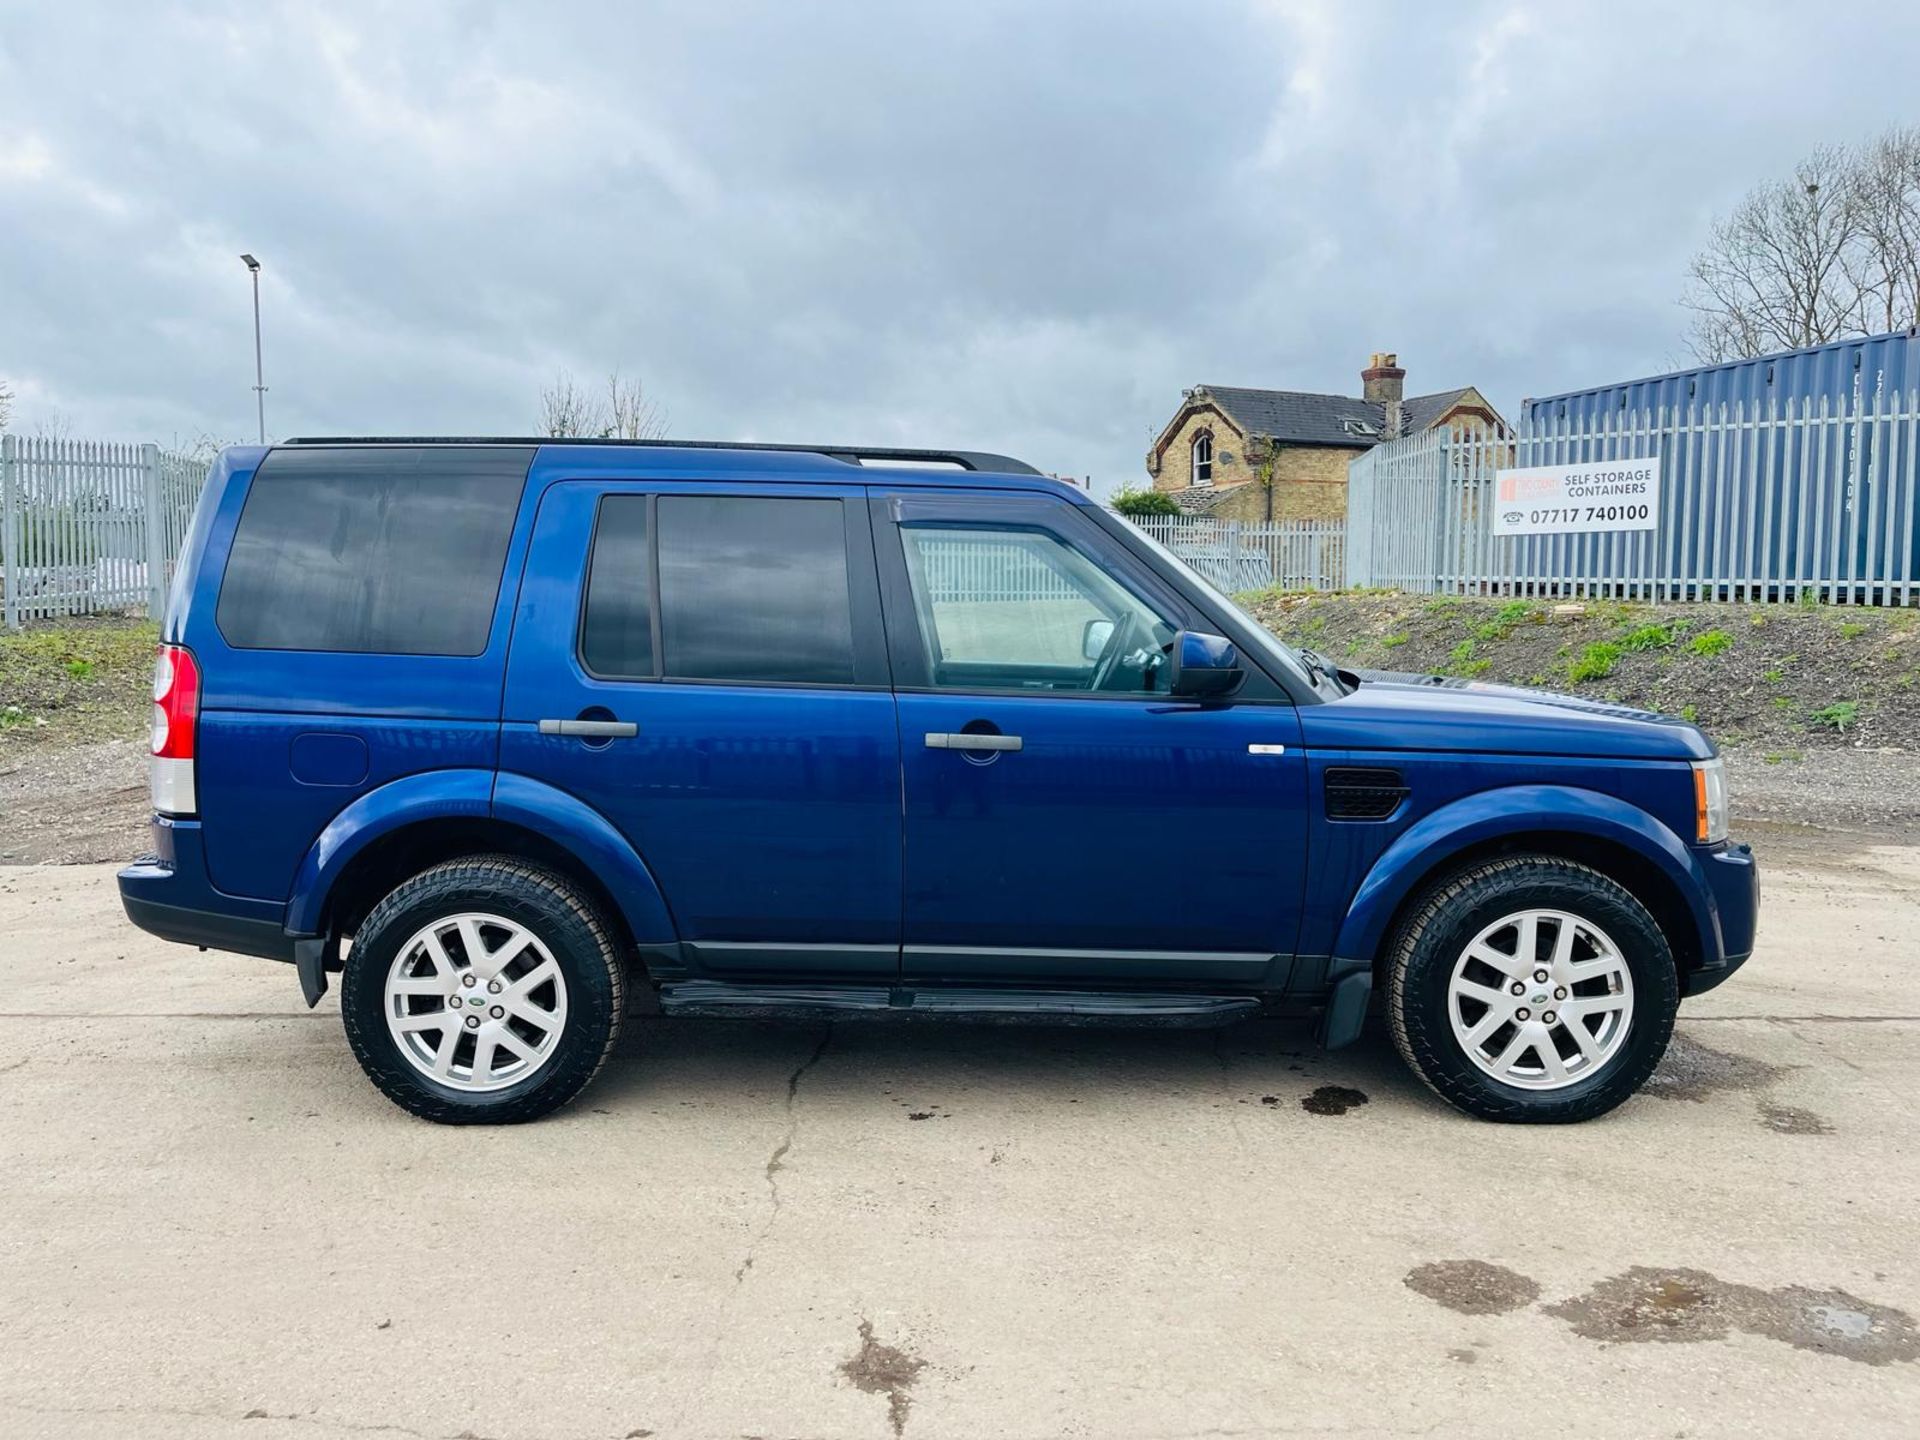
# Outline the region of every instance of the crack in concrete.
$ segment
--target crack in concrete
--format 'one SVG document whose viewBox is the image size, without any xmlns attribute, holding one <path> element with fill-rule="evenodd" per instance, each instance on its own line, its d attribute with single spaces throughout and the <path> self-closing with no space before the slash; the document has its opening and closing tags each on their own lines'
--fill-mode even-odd
<svg viewBox="0 0 1920 1440">
<path fill-rule="evenodd" d="M 744 1259 L 733 1275 L 736 1285 L 742 1283 L 753 1266 L 756 1254 L 771 1234 L 778 1220 L 783 1204 L 777 1177 L 796 1138 L 798 1129 L 797 1096 L 801 1080 L 824 1057 L 833 1037 L 833 1026 L 829 1021 L 813 1052 L 789 1076 L 785 1100 L 786 1131 L 766 1161 L 763 1172 L 768 1187 L 770 1207 L 766 1221 L 750 1243 Z"/>
</svg>

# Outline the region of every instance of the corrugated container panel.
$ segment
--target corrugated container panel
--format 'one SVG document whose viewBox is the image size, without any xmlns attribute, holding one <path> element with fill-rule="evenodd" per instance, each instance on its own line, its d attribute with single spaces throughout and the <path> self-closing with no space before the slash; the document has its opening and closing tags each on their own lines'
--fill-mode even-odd
<svg viewBox="0 0 1920 1440">
<path fill-rule="evenodd" d="M 1550 421 L 1571 422 L 1571 428 L 1584 429 L 1618 411 L 1684 410 L 1691 404 L 1702 408 L 1742 402 L 1763 407 L 1772 398 L 1784 407 L 1790 398 L 1804 405 L 1825 396 L 1835 405 L 1865 408 L 1876 394 L 1904 393 L 1920 384 L 1920 332 L 1909 330 L 1884 335 L 1838 341 L 1823 346 L 1675 372 L 1523 401 L 1524 416 L 1530 426 Z"/>
</svg>

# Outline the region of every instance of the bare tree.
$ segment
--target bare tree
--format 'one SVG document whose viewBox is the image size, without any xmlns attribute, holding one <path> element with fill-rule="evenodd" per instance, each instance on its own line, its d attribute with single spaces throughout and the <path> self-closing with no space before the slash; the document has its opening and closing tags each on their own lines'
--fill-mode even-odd
<svg viewBox="0 0 1920 1440">
<path fill-rule="evenodd" d="M 610 438 L 637 440 L 665 438 L 666 433 L 666 416 L 659 404 L 647 395 L 643 382 L 638 379 L 626 380 L 615 370 L 609 374 L 607 404 L 608 428 L 604 433 Z"/>
<path fill-rule="evenodd" d="M 1711 362 L 1824 343 L 1859 330 L 1860 298 L 1850 267 L 1859 254 L 1865 230 L 1853 156 L 1843 150 L 1826 147 L 1802 162 L 1790 179 L 1770 182 L 1753 190 L 1715 227 L 1707 247 L 1694 257 L 1690 270 L 1692 284 L 1684 303 L 1696 313 L 1691 345 L 1698 359 Z"/>
<path fill-rule="evenodd" d="M 1862 231 L 1857 253 L 1849 256 L 1849 274 L 1860 295 L 1860 325 L 1868 332 L 1887 332 L 1920 324 L 1920 129 L 1906 128 L 1888 131 L 1856 157 L 1853 178 Z"/>
<path fill-rule="evenodd" d="M 10 418 L 13 401 L 13 392 L 9 384 L 5 380 L 0 380 L 0 430 L 4 430 Z"/>
<path fill-rule="evenodd" d="M 667 418 L 657 402 L 650 398 L 641 379 L 625 379 L 618 370 L 610 372 L 603 397 L 582 387 L 569 372 L 561 371 L 541 393 L 540 433 L 557 437 L 648 439 L 664 437 Z"/>
<path fill-rule="evenodd" d="M 33 433 L 35 438 L 52 443 L 61 443 L 70 439 L 72 434 L 72 422 L 67 413 L 57 408 L 48 408 L 34 422 Z"/>
<path fill-rule="evenodd" d="M 551 384 L 541 390 L 540 434 L 555 437 L 597 437 L 603 435 L 607 423 L 600 400 L 577 383 L 569 372 L 559 371 Z"/>
</svg>

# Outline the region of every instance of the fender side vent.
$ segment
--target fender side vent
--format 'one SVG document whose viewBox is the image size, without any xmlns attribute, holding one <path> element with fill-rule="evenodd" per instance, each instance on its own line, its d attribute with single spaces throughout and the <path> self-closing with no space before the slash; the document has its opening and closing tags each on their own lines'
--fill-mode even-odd
<svg viewBox="0 0 1920 1440">
<path fill-rule="evenodd" d="M 1371 821 L 1387 819 L 1397 812 L 1409 791 L 1400 772 L 1382 768 L 1335 767 L 1327 769 L 1325 777 L 1325 814 L 1330 820 L 1351 821 Z"/>
</svg>

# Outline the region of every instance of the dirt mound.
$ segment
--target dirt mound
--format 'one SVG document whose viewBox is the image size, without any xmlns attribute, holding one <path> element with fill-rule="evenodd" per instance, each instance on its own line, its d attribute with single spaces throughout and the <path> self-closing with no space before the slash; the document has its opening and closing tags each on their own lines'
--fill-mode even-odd
<svg viewBox="0 0 1920 1440">
<path fill-rule="evenodd" d="M 1246 598 L 1261 621 L 1291 643 L 1311 646 L 1343 666 L 1443 674 L 1555 690 L 1686 716 L 1723 743 L 1751 746 L 1789 760 L 1814 747 L 1920 748 L 1920 611 L 1853 607 L 1510 601 L 1359 592 L 1339 595 L 1258 595 Z"/>
</svg>

